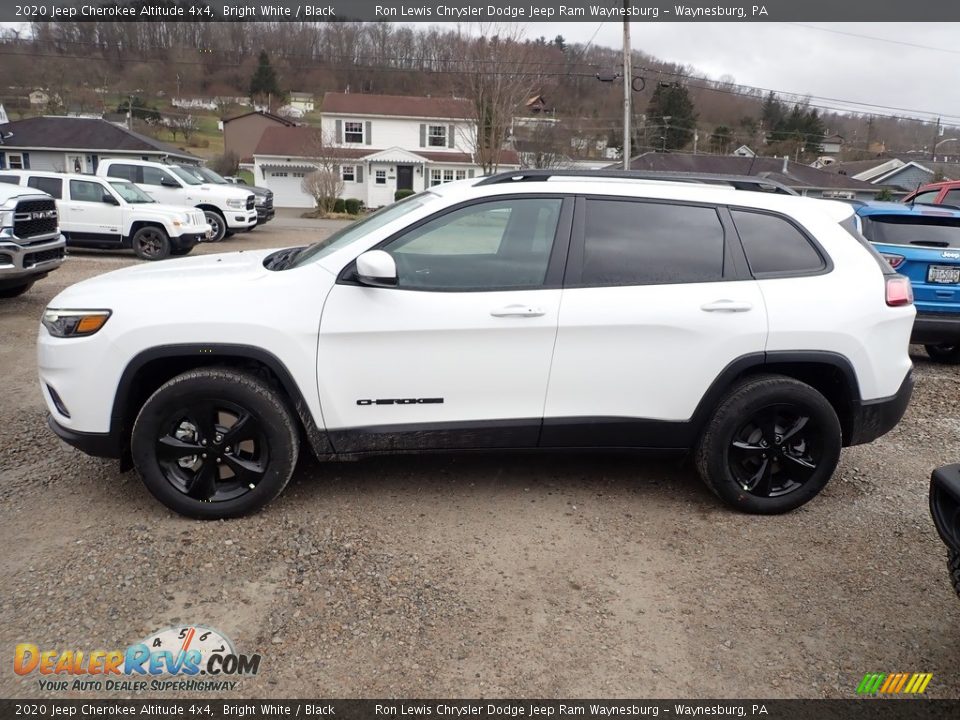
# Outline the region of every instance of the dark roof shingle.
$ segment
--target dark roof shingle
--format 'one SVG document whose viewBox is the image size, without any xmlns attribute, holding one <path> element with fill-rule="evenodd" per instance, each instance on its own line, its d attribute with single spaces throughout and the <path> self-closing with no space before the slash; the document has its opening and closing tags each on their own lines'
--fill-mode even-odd
<svg viewBox="0 0 960 720">
<path fill-rule="evenodd" d="M 321 112 L 329 114 L 373 115 L 397 116 L 419 118 L 470 119 L 472 112 L 470 102 L 464 99 L 445 97 L 429 97 L 326 92 L 324 96 Z"/>
<path fill-rule="evenodd" d="M 0 125 L 0 134 L 13 133 L 3 141 L 4 146 L 12 148 L 37 149 L 58 149 L 92 151 L 120 151 L 158 153 L 196 160 L 196 156 L 179 148 L 118 126 L 103 119 L 54 116 L 43 116 L 19 120 Z"/>
</svg>

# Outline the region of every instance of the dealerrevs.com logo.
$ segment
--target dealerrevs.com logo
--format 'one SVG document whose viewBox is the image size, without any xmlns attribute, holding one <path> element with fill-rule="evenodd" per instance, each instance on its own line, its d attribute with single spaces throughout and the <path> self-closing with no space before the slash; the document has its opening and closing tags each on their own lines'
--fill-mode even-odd
<svg viewBox="0 0 960 720">
<path fill-rule="evenodd" d="M 14 653 L 14 672 L 20 676 L 38 676 L 39 689 L 47 691 L 112 691 L 131 692 L 154 691 L 212 691 L 233 690 L 238 684 L 236 677 L 257 675 L 262 655 L 238 654 L 228 637 L 214 629 L 200 625 L 165 628 L 122 650 L 71 650 L 41 649 L 37 644 L 23 643 L 16 645 Z"/>
</svg>

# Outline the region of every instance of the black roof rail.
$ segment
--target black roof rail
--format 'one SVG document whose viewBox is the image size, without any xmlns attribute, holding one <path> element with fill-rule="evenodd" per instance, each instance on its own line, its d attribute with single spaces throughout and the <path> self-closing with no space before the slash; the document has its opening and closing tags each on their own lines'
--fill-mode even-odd
<svg viewBox="0 0 960 720">
<path fill-rule="evenodd" d="M 550 169 L 528 169 L 503 172 L 480 179 L 476 186 L 503 184 L 514 182 L 539 182 L 561 177 L 581 178 L 605 178 L 614 179 L 681 182 L 726 185 L 740 190 L 766 192 L 777 194 L 798 195 L 800 194 L 780 182 L 759 176 L 663 171 Z"/>
</svg>

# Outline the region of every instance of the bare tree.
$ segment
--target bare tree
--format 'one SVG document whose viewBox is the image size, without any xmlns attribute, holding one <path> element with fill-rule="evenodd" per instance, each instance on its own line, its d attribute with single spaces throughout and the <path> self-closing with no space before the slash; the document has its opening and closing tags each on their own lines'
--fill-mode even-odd
<svg viewBox="0 0 960 720">
<path fill-rule="evenodd" d="M 472 110 L 474 125 L 468 139 L 474 153 L 476 163 L 488 174 L 496 171 L 501 162 L 501 155 L 509 137 L 514 113 L 539 87 L 540 79 L 530 70 L 535 46 L 523 41 L 523 28 L 517 24 L 492 24 L 480 23 L 479 37 L 467 40 L 464 50 L 467 90 Z"/>
<path fill-rule="evenodd" d="M 343 191 L 344 185 L 340 169 L 336 141 L 331 135 L 316 128 L 305 129 L 307 134 L 303 154 L 316 169 L 304 177 L 300 188 L 314 199 L 317 209 L 325 213 L 332 213 L 336 202 Z"/>
</svg>

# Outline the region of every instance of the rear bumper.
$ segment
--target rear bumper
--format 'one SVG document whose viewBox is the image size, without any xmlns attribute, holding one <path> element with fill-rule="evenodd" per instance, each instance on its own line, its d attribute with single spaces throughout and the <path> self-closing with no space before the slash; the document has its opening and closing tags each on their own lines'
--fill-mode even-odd
<svg viewBox="0 0 960 720">
<path fill-rule="evenodd" d="M 911 337 L 911 342 L 919 344 L 929 344 L 954 343 L 960 339 L 960 313 L 938 313 L 918 312 L 915 320 Z"/>
<path fill-rule="evenodd" d="M 84 433 L 68 429 L 56 422 L 52 416 L 48 416 L 47 423 L 51 430 L 63 441 L 88 455 L 107 458 L 121 458 L 121 445 L 118 437 L 110 433 Z"/>
<path fill-rule="evenodd" d="M 960 463 L 939 468 L 932 473 L 930 491 L 930 511 L 936 527 L 943 541 L 953 552 L 960 553 L 960 505 Z"/>
<path fill-rule="evenodd" d="M 911 370 L 904 379 L 898 391 L 893 396 L 876 400 L 860 401 L 854 404 L 852 422 L 849 435 L 845 444 L 849 446 L 869 443 L 885 434 L 895 427 L 903 416 L 909 404 L 914 384 Z"/>
</svg>

